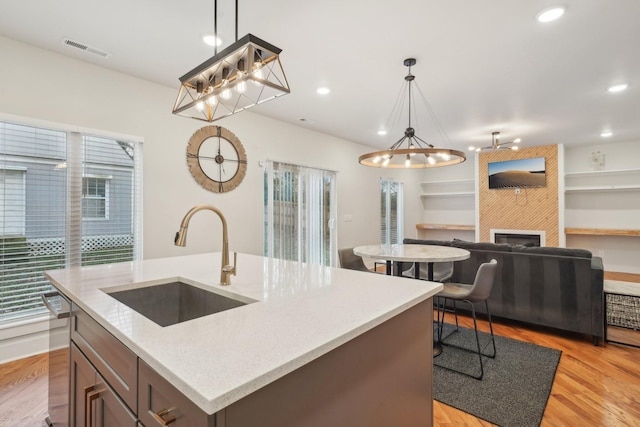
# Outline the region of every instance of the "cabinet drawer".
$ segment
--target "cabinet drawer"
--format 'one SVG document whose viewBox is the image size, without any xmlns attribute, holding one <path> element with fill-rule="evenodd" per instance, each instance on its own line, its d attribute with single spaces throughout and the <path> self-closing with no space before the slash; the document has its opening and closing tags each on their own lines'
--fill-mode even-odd
<svg viewBox="0 0 640 427">
<path fill-rule="evenodd" d="M 172 427 L 215 427 L 215 415 L 208 415 L 193 403 L 161 376 L 139 358 L 139 400 L 140 410 L 138 416 L 140 421 L 147 427 L 154 427 L 168 425 Z M 169 421 L 174 417 L 176 421 Z"/>
<path fill-rule="evenodd" d="M 137 419 L 130 410 L 116 395 L 114 391 L 110 388 L 102 377 L 89 362 L 76 345 L 71 344 L 71 418 L 70 427 L 114 426 L 123 427 L 138 427 Z"/>
<path fill-rule="evenodd" d="M 137 414 L 137 356 L 123 344 L 87 314 L 73 303 L 72 310 L 73 317 L 71 337 L 78 347 L 97 369 L 107 382 L 129 407 L 133 412 Z"/>
</svg>

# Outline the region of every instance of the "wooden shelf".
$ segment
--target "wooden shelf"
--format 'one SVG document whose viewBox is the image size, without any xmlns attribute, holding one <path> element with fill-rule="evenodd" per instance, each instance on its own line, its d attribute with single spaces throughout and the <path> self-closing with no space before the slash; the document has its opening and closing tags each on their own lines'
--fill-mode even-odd
<svg viewBox="0 0 640 427">
<path fill-rule="evenodd" d="M 605 229 L 583 228 L 565 228 L 565 234 L 570 235 L 588 235 L 611 236 L 640 236 L 640 230 L 626 229 Z"/>
<path fill-rule="evenodd" d="M 476 226 L 472 225 L 446 224 L 445 224 L 416 224 L 416 229 L 433 230 L 457 230 L 474 231 Z"/>
</svg>

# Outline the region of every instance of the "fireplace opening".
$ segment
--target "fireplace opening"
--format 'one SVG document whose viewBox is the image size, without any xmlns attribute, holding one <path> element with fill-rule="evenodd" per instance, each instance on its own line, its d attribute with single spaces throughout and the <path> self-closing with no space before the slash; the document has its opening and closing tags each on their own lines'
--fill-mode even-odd
<svg viewBox="0 0 640 427">
<path fill-rule="evenodd" d="M 541 236 L 538 234 L 520 234 L 498 233 L 494 233 L 494 243 L 503 243 L 519 245 L 532 246 L 541 247 Z"/>
</svg>

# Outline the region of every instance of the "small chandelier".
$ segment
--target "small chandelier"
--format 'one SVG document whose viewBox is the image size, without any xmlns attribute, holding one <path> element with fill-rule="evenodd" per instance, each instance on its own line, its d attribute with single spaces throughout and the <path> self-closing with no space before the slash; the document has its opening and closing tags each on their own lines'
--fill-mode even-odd
<svg viewBox="0 0 640 427">
<path fill-rule="evenodd" d="M 359 156 L 359 163 L 366 166 L 392 168 L 430 168 L 457 164 L 465 161 L 466 157 L 463 152 L 451 149 L 437 148 L 417 136 L 411 122 L 412 116 L 411 108 L 414 104 L 412 98 L 412 83 L 414 84 L 415 76 L 411 74 L 411 67 L 417 63 L 415 58 L 404 59 L 404 65 L 410 69 L 404 79 L 408 84 L 408 94 L 409 116 L 408 127 L 404 130 L 404 135 L 387 150 L 377 151 Z M 420 92 L 426 105 L 440 130 L 442 135 L 447 136 L 442 129 L 421 92 Z"/>
<path fill-rule="evenodd" d="M 218 53 L 216 45 L 214 49 L 214 56 L 179 78 L 181 85 L 172 113 L 208 122 L 213 122 L 291 92 L 279 57 L 280 49 L 251 34 L 238 39 L 237 27 L 238 5 L 236 0 L 236 15 L 235 42 Z M 217 0 L 215 0 L 214 34 L 217 38 Z"/>
<path fill-rule="evenodd" d="M 521 138 L 517 138 L 512 141 L 501 143 L 499 139 L 500 134 L 499 130 L 492 133 L 492 142 L 491 146 L 484 147 L 480 147 L 470 146 L 469 150 L 478 152 L 482 151 L 495 150 L 505 150 L 509 149 L 514 150 L 518 150 L 519 148 L 518 144 L 521 142 Z"/>
</svg>

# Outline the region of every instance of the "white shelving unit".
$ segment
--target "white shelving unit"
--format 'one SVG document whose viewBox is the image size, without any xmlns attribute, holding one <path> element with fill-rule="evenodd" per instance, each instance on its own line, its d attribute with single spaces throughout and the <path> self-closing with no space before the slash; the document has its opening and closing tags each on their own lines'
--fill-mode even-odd
<svg viewBox="0 0 640 427">
<path fill-rule="evenodd" d="M 456 179 L 458 180 L 436 181 L 422 182 L 421 185 L 424 190 L 420 197 L 436 197 L 459 196 L 472 196 L 476 193 L 474 187 L 475 183 L 475 179 Z"/>
<path fill-rule="evenodd" d="M 423 220 L 424 224 L 417 224 L 417 233 L 419 237 L 424 238 L 444 239 L 459 238 L 473 241 L 475 217 L 475 178 L 463 179 L 439 180 L 421 182 L 422 193 L 420 194 L 424 209 Z"/>
<path fill-rule="evenodd" d="M 565 173 L 565 193 L 578 192 L 586 192 L 591 191 L 595 192 L 620 191 L 633 191 L 640 190 L 640 168 L 635 168 L 631 169 L 569 172 Z"/>
<path fill-rule="evenodd" d="M 590 191 L 594 192 L 611 191 L 627 191 L 640 190 L 640 185 L 609 185 L 607 186 L 596 186 L 566 187 L 564 192 L 586 192 Z"/>
<path fill-rule="evenodd" d="M 445 193 L 423 193 L 419 196 L 424 197 L 441 197 L 460 196 L 472 196 L 476 193 L 472 192 L 447 192 Z"/>
</svg>

